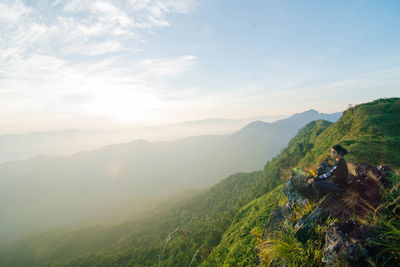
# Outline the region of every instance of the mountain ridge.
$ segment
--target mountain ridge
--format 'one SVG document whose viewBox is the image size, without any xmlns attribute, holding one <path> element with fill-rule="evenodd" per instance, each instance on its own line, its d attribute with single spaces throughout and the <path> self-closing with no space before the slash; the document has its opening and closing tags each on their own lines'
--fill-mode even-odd
<svg viewBox="0 0 400 267">
<path fill-rule="evenodd" d="M 303 127 L 280 154 L 267 162 L 262 170 L 248 173 L 239 173 L 228 177 L 212 187 L 185 201 L 180 201 L 170 206 L 161 213 L 143 221 L 140 227 L 136 225 L 134 231 L 127 225 L 112 229 L 108 234 L 94 231 L 92 235 L 86 236 L 75 235 L 74 239 L 65 232 L 61 232 L 57 235 L 42 236 L 38 234 L 31 240 L 20 240 L 20 243 L 2 250 L 1 255 L 14 255 L 14 259 L 29 261 L 29 255 L 36 255 L 35 263 L 41 266 L 49 266 L 53 264 L 61 266 L 85 266 L 85 263 L 95 263 L 113 266 L 121 265 L 134 266 L 140 265 L 151 266 L 162 264 L 168 266 L 181 266 L 189 264 L 193 254 L 194 264 L 203 263 L 207 266 L 216 266 L 212 255 L 219 256 L 218 261 L 228 263 L 232 266 L 240 264 L 254 264 L 256 250 L 254 246 L 254 235 L 250 232 L 255 227 L 262 227 L 271 213 L 271 206 L 278 205 L 271 202 L 271 198 L 279 200 L 282 195 L 278 186 L 288 178 L 292 168 L 300 166 L 303 159 L 309 157 L 308 162 L 320 160 L 324 155 L 313 152 L 340 142 L 335 136 L 342 133 L 341 126 L 346 120 L 345 116 L 334 124 L 324 121 L 314 121 Z M 376 101 L 372 106 L 383 105 L 381 111 L 391 105 L 396 107 L 389 117 L 383 112 L 374 114 L 376 127 L 388 127 L 388 123 L 399 116 L 400 98 Z M 62 258 L 62 250 L 74 249 L 68 246 L 79 242 L 80 238 L 84 239 L 90 249 L 82 254 L 76 246 L 72 258 Z M 368 127 L 361 131 L 354 125 L 355 137 L 362 139 L 369 136 Z M 111 249 L 102 248 L 98 242 L 100 238 L 108 247 L 110 244 L 105 236 L 111 236 L 117 241 Z M 400 147 L 395 146 L 386 157 L 400 154 Z M 351 149 L 354 158 L 363 156 L 358 150 Z M 389 129 L 394 135 L 389 137 L 398 138 L 400 134 L 396 129 Z M 369 117 L 362 116 L 358 118 L 370 125 L 371 121 Z M 368 103 L 359 105 L 360 109 L 368 107 Z M 60 245 L 54 250 L 52 241 Z M 226 249 L 238 252 L 225 254 Z M 39 251 L 46 251 L 45 255 L 40 255 Z M 225 233 L 230 239 L 224 241 Z M 374 161 L 373 156 L 366 160 Z M 163 258 L 158 256 L 164 251 Z M 331 139 L 321 137 L 329 135 Z M 216 247 L 221 244 L 221 251 Z M 383 132 L 377 132 L 378 137 Z M 226 232 L 230 225 L 232 229 Z M 204 261 L 209 257 L 210 262 Z M 179 232 L 173 230 L 178 228 Z"/>
<path fill-rule="evenodd" d="M 206 132 L 207 124 L 215 125 L 210 128 L 217 127 L 209 133 L 199 135 L 228 135 L 236 130 L 244 123 L 250 119 L 241 119 L 235 120 L 211 118 L 198 121 L 190 121 L 174 124 L 170 124 L 145 128 L 131 129 L 124 134 L 119 130 L 106 130 L 102 131 L 96 130 L 92 130 L 68 129 L 53 131 L 34 132 L 25 134 L 9 134 L 0 136 L 0 145 L 3 149 L 0 152 L 0 163 L 22 159 L 27 159 L 39 155 L 69 155 L 83 151 L 93 150 L 101 148 L 105 146 L 131 142 L 137 139 L 151 139 L 163 133 L 169 137 L 165 141 L 172 141 L 193 136 L 193 132 Z M 223 126 L 232 122 L 239 123 L 234 127 Z M 178 134 L 181 131 L 184 135 Z M 341 113 L 332 113 L 336 115 Z"/>
<path fill-rule="evenodd" d="M 250 171 L 262 168 L 265 162 L 280 151 L 297 131 L 297 124 L 274 132 L 263 129 L 248 127 L 239 135 L 197 136 L 171 141 L 152 142 L 140 139 L 128 143 L 109 145 L 96 150 L 90 150 L 67 156 L 43 156 L 0 164 L 0 193 L 3 199 L 0 209 L 5 219 L 3 225 L 10 225 L 14 231 L 3 229 L 3 238 L 18 229 L 23 229 L 22 218 L 34 210 L 38 210 L 28 219 L 35 222 L 30 225 L 28 229 L 42 229 L 53 226 L 62 225 L 63 221 L 78 221 L 92 208 L 98 209 L 104 202 L 119 201 L 130 196 L 154 196 L 197 187 L 202 188 L 214 184 L 224 177 L 240 171 Z M 53 221 L 40 220 L 48 215 L 46 210 L 51 211 L 54 217 Z M 304 124 L 313 118 L 304 117 Z M 59 209 L 50 208 L 57 205 L 63 208 Z M 46 199 L 52 204 L 43 204 Z M 14 218 L 11 222 L 6 220 Z M 287 133 L 283 137 L 282 132 Z M 16 215 L 15 210 L 19 211 Z"/>
</svg>

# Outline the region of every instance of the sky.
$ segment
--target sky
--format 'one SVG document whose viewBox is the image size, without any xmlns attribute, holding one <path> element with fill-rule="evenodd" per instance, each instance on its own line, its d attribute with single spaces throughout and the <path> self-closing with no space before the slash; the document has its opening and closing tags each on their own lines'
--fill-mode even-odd
<svg viewBox="0 0 400 267">
<path fill-rule="evenodd" d="M 327 113 L 345 110 L 348 106 L 371 101 L 383 97 L 398 97 L 400 85 L 400 1 L 336 1 L 202 0 L 71 0 L 43 1 L 0 0 L 0 134 L 8 134 L 76 128 L 108 128 L 130 125 L 148 126 L 209 118 L 237 119 L 250 117 L 287 115 L 312 109 Z"/>
</svg>

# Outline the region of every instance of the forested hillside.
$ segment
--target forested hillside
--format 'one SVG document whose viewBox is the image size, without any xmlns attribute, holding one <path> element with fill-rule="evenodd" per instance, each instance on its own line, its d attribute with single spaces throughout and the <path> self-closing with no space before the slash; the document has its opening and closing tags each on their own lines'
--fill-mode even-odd
<svg viewBox="0 0 400 267">
<path fill-rule="evenodd" d="M 267 221 L 272 210 L 284 201 L 281 184 L 289 177 L 294 167 L 313 167 L 321 160 L 327 158 L 327 152 L 330 146 L 340 143 L 350 151 L 347 161 L 357 163 L 363 161 L 373 164 L 384 163 L 396 168 L 400 167 L 399 127 L 400 109 L 400 98 L 378 100 L 370 103 L 358 105 L 345 111 L 341 119 L 333 124 L 322 120 L 311 122 L 299 131 L 280 154 L 266 164 L 263 170 L 249 173 L 240 173 L 230 176 L 211 188 L 181 199 L 165 203 L 160 212 L 153 214 L 149 217 L 116 225 L 98 226 L 58 229 L 32 235 L 0 249 L 0 266 L 182 266 L 196 266 L 201 264 L 207 266 L 245 266 L 254 264 L 256 254 L 257 236 Z"/>
<path fill-rule="evenodd" d="M 304 152 L 296 150 L 297 142 L 304 142 L 327 127 L 332 123 L 325 121 L 313 122 L 306 126 L 280 155 L 266 164 L 264 170 L 248 173 L 240 173 L 230 176 L 211 188 L 194 196 L 165 204 L 160 213 L 147 218 L 112 226 L 90 226 L 74 229 L 57 229 L 31 236 L 3 248 L 0 255 L 3 263 L 28 266 L 33 263 L 45 266 L 53 264 L 71 266 L 86 266 L 91 263 L 120 266 L 125 264 L 135 266 L 157 265 L 159 261 L 169 266 L 185 266 L 198 249 L 201 249 L 193 261 L 198 264 L 207 258 L 213 248 L 219 244 L 222 236 L 233 220 L 237 211 L 246 204 L 269 192 L 282 182 L 281 174 L 293 167 L 293 162 L 284 160 L 286 158 L 296 158 Z M 165 241 L 173 230 L 177 230 L 168 243 L 161 259 L 156 255 L 160 255 Z"/>
<path fill-rule="evenodd" d="M 336 143 L 340 143 L 346 147 L 349 151 L 348 159 L 355 164 L 366 162 L 376 165 L 387 165 L 396 167 L 400 167 L 400 98 L 391 98 L 389 99 L 381 99 L 368 103 L 355 106 L 350 108 L 344 112 L 340 120 L 334 124 L 325 131 L 316 139 L 312 149 L 301 161 L 302 166 L 315 163 L 328 156 L 328 150 L 331 145 Z"/>
<path fill-rule="evenodd" d="M 9 238 L 17 236 L 21 233 L 47 229 L 90 221 L 95 221 L 91 217 L 95 210 L 112 213 L 114 209 L 106 209 L 121 202 L 128 202 L 133 198 L 152 198 L 174 193 L 183 190 L 201 188 L 212 186 L 224 178 L 234 173 L 258 170 L 284 147 L 300 128 L 310 121 L 321 118 L 336 120 L 339 114 L 323 114 L 310 110 L 273 123 L 257 121 L 230 135 L 210 136 L 197 136 L 165 142 L 150 142 L 143 140 L 137 140 L 130 143 L 107 146 L 100 149 L 60 157 L 42 156 L 30 159 L 0 164 L 0 213 L 3 219 L 0 229 L 0 244 L 4 244 Z M 115 221 L 121 221 L 117 217 Z"/>
<path fill-rule="evenodd" d="M 289 143 L 288 147 L 277 157 L 265 166 L 266 169 L 272 166 L 279 168 L 282 179 L 287 179 L 290 175 L 289 167 L 295 166 L 301 168 L 307 167 L 306 170 L 314 167 L 322 160 L 328 159 L 328 149 L 335 144 L 340 143 L 346 146 L 350 152 L 346 157 L 350 163 L 357 164 L 361 162 L 378 165 L 382 163 L 395 168 L 400 168 L 400 97 L 391 99 L 381 99 L 370 103 L 358 105 L 344 112 L 339 121 L 333 124 L 322 121 L 317 121 L 310 123 L 300 131 Z M 280 203 L 287 202 L 281 187 L 274 189 L 274 199 L 271 199 L 271 192 L 251 202 L 240 210 L 229 228 L 225 233 L 220 243 L 213 252 L 203 264 L 205 266 L 213 266 L 216 261 L 218 266 L 246 266 L 253 265 L 257 255 L 256 247 L 261 242 L 256 239 L 261 237 L 263 230 L 271 212 L 271 206 L 276 206 Z M 314 262 L 315 266 L 321 266 L 322 262 Z M 343 128 L 347 124 L 347 131 Z M 270 198 L 270 202 L 265 201 Z"/>
</svg>

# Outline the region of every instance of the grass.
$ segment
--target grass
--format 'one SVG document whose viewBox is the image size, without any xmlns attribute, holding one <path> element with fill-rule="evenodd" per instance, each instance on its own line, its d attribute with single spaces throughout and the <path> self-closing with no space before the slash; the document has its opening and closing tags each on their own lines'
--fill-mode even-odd
<svg viewBox="0 0 400 267">
<path fill-rule="evenodd" d="M 394 185 L 390 190 L 382 189 L 382 193 L 384 202 L 375 210 L 374 215 L 377 217 L 375 225 L 377 234 L 377 238 L 371 241 L 372 245 L 376 246 L 375 264 L 377 263 L 381 266 L 392 266 L 397 265 L 400 260 L 400 177 L 397 172 L 391 177 L 391 181 Z"/>
<path fill-rule="evenodd" d="M 327 225 L 313 225 L 310 230 L 312 237 L 306 243 L 302 243 L 295 238 L 295 229 L 289 222 L 285 228 L 285 230 L 278 234 L 278 238 L 273 239 L 269 239 L 259 244 L 260 255 L 262 260 L 262 266 L 275 266 L 276 264 L 281 263 L 288 267 L 295 266 L 325 266 L 322 262 L 323 253 L 324 237 Z"/>
<path fill-rule="evenodd" d="M 361 204 L 368 211 L 368 215 L 361 217 L 354 215 L 351 219 L 355 220 L 362 224 L 370 226 L 374 234 L 370 237 L 364 243 L 368 251 L 369 262 L 371 266 L 398 266 L 400 259 L 400 178 L 397 170 L 390 178 L 392 185 L 391 189 L 385 189 L 382 185 L 381 198 L 382 204 L 377 207 L 373 207 L 363 200 L 357 195 L 350 195 L 343 201 L 349 206 L 353 205 L 355 200 L 351 198 L 357 198 L 357 207 Z M 304 244 L 295 238 L 296 231 L 293 226 L 299 218 L 311 211 L 316 204 L 311 203 L 304 207 L 296 207 L 290 217 L 284 231 L 280 232 L 273 238 L 264 241 L 260 241 L 258 247 L 261 260 L 261 266 L 274 266 L 278 264 L 282 264 L 289 267 L 294 266 L 324 266 L 322 259 L 324 255 L 325 237 L 327 227 L 336 220 L 330 218 L 322 224 L 313 224 L 309 231 L 309 238 Z M 337 266 L 351 266 L 344 258 Z"/>
</svg>

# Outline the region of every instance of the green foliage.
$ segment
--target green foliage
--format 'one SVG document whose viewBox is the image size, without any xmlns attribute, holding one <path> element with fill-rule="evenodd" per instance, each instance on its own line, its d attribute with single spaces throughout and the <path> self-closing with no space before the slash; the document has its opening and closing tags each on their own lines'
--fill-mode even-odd
<svg viewBox="0 0 400 267">
<path fill-rule="evenodd" d="M 380 247 L 379 251 L 378 258 L 384 259 L 382 266 L 383 265 L 388 264 L 397 263 L 400 261 L 400 220 L 395 220 L 391 221 L 385 220 L 381 220 L 379 227 L 379 231 L 381 240 L 375 243 Z"/>
<path fill-rule="evenodd" d="M 266 255 L 265 260 L 265 264 L 270 267 L 275 261 L 280 261 L 286 265 L 284 266 L 300 266 L 305 257 L 305 251 L 301 243 L 294 237 L 293 233 L 282 233 L 281 239 L 277 239 L 269 240 L 264 243 L 263 251 Z"/>
<path fill-rule="evenodd" d="M 400 260 L 400 175 L 393 175 L 391 181 L 395 185 L 389 190 L 383 189 L 383 194 L 382 203 L 375 211 L 375 215 L 377 218 L 374 226 L 376 230 L 375 231 L 377 235 L 370 242 L 375 253 L 373 261 L 381 266 L 395 266 Z"/>
<path fill-rule="evenodd" d="M 261 196 L 281 183 L 280 179 L 267 179 L 265 172 L 259 171 L 251 173 L 241 173 L 233 175 L 211 188 L 188 197 L 174 199 L 167 202 L 161 207 L 159 212 L 146 218 L 117 225 L 80 227 L 73 229 L 57 229 L 29 237 L 3 249 L 0 253 L 0 265 L 8 266 L 12 265 L 29 266 L 35 264 L 41 266 L 153 266 L 158 266 L 159 256 L 163 248 L 164 242 L 170 232 L 177 228 L 184 232 L 187 238 L 182 238 L 182 235 L 175 235 L 166 247 L 161 262 L 161 266 L 187 266 L 197 251 L 201 248 L 192 265 L 197 265 L 208 256 L 212 248 L 219 244 L 222 236 L 233 220 L 237 211 L 252 200 Z"/>
<path fill-rule="evenodd" d="M 316 202 L 310 202 L 308 205 L 304 206 L 297 205 L 292 208 L 292 212 L 290 215 L 289 220 L 293 223 L 295 223 L 301 218 L 305 215 L 308 214 L 313 211 L 317 204 Z"/>
<path fill-rule="evenodd" d="M 286 266 L 323 266 L 322 262 L 324 241 L 327 224 L 322 226 L 318 225 L 313 225 L 310 230 L 310 237 L 305 244 L 295 239 L 295 230 L 291 224 L 287 224 L 285 231 L 281 232 L 277 238 L 267 240 L 260 245 L 263 262 L 264 266 L 270 266 L 278 263 L 282 263 Z"/>
<path fill-rule="evenodd" d="M 301 161 L 301 166 L 308 166 L 320 161 L 328 157 L 328 151 L 330 147 L 338 143 L 342 144 L 349 152 L 347 159 L 355 164 L 366 162 L 375 165 L 387 165 L 395 167 L 400 167 L 400 98 L 391 98 L 389 99 L 380 99 L 369 103 L 357 105 L 345 111 L 340 119 L 329 127 L 318 136 L 313 143 L 313 148 L 305 156 Z"/>
<path fill-rule="evenodd" d="M 241 207 L 271 191 L 283 182 L 290 171 L 298 162 L 302 155 L 310 149 L 309 142 L 331 123 L 320 121 L 309 125 L 300 131 L 298 135 L 281 154 L 265 165 L 264 170 L 250 173 L 240 173 L 230 176 L 211 188 L 188 197 L 172 200 L 160 207 L 159 212 L 140 220 L 130 221 L 117 225 L 100 226 L 96 227 L 88 226 L 83 228 L 54 230 L 24 239 L 1 251 L 6 251 L 3 262 L 13 265 L 30 266 L 33 262 L 38 265 L 48 266 L 52 264 L 70 266 L 85 266 L 91 262 L 100 266 L 157 266 L 159 261 L 159 256 L 163 249 L 164 241 L 173 230 L 177 228 L 184 232 L 187 237 L 188 242 L 179 236 L 174 236 L 165 248 L 161 262 L 161 266 L 179 266 L 188 265 L 195 254 L 193 266 L 198 265 L 209 256 L 213 248 L 219 244 L 223 235 L 230 225 Z M 300 150 L 296 149 L 298 143 L 304 144 L 304 148 Z M 11 259 L 8 255 L 14 255 Z"/>
<path fill-rule="evenodd" d="M 329 147 L 339 142 L 349 150 L 348 160 L 357 163 L 364 161 L 373 164 L 387 164 L 396 167 L 400 166 L 400 98 L 378 100 L 371 103 L 359 105 L 348 109 L 337 123 L 332 124 L 323 120 L 312 122 L 301 129 L 280 154 L 266 164 L 263 170 L 249 173 L 239 173 L 231 176 L 209 189 L 165 202 L 158 211 L 143 218 L 114 225 L 77 227 L 73 229 L 57 229 L 25 238 L 0 250 L 0 266 L 190 266 L 225 266 L 244 266 L 253 265 L 256 254 L 257 239 L 252 233 L 261 232 L 273 209 L 284 201 L 281 184 L 289 177 L 292 168 L 312 165 L 327 157 Z M 326 225 L 314 225 L 310 233 L 310 239 L 304 244 L 294 240 L 291 229 L 281 235 L 280 239 L 266 241 L 264 249 L 269 263 L 280 260 L 289 266 L 299 263 L 304 266 L 320 266 Z M 384 218 L 382 240 L 388 240 L 392 246 L 399 244 L 397 233 L 392 226 L 398 229 L 398 220 L 391 215 Z M 297 216 L 307 212 L 299 210 Z M 378 257 L 389 258 L 387 254 Z"/>
<path fill-rule="evenodd" d="M 390 165 L 394 167 L 400 167 L 400 98 L 382 99 L 369 103 L 356 106 L 347 110 L 339 121 L 314 135 L 308 135 L 313 138 L 303 138 L 303 143 L 297 142 L 297 146 L 291 152 L 300 157 L 298 167 L 312 166 L 328 157 L 328 150 L 332 145 L 340 143 L 349 150 L 349 154 L 346 158 L 351 162 L 357 164 L 365 162 L 375 165 Z M 265 241 L 261 247 L 264 263 L 266 265 L 281 263 L 287 266 L 322 266 L 323 247 L 326 228 L 329 223 L 322 225 L 314 225 L 309 233 L 309 238 L 304 244 L 294 238 L 294 230 L 289 225 L 286 232 L 282 232 L 278 238 Z M 373 257 L 376 266 L 386 265 L 391 266 L 397 265 L 400 259 L 400 204 L 399 183 L 391 191 L 386 193 L 383 198 L 378 221 L 372 226 L 376 227 L 377 237 L 372 239 L 374 244 L 375 255 Z M 292 221 L 295 221 L 313 207 L 311 204 L 301 209 L 295 210 L 291 217 Z M 393 176 L 392 182 L 398 182 L 400 178 Z M 344 261 L 339 263 L 339 266 L 345 266 L 349 264 Z M 368 223 L 368 219 L 356 218 L 360 221 Z M 300 132 L 295 138 L 301 137 Z M 296 142 L 293 138 L 291 142 Z M 308 150 L 304 151 L 305 146 Z"/>
<path fill-rule="evenodd" d="M 219 245 L 213 249 L 213 252 L 201 266 L 249 266 L 253 265 L 256 257 L 256 250 L 257 240 L 254 234 L 262 232 L 265 225 L 270 215 L 275 208 L 287 201 L 287 200 L 282 191 L 283 184 L 272 191 L 242 207 L 236 215 L 232 223 L 225 233 Z"/>
<path fill-rule="evenodd" d="M 331 122 L 320 120 L 314 121 L 306 125 L 306 126 L 299 130 L 298 134 L 291 140 L 286 148 L 282 150 L 281 154 L 276 157 L 270 162 L 267 163 L 264 168 L 264 171 L 267 172 L 275 178 L 280 177 L 283 175 L 287 177 L 289 176 L 289 172 L 284 175 L 283 171 L 290 171 L 293 167 L 297 166 L 301 159 L 310 152 L 313 148 L 317 138 L 326 129 L 332 124 Z"/>
<path fill-rule="evenodd" d="M 397 266 L 400 259 L 400 177 L 394 174 L 389 181 L 396 184 L 390 190 L 382 187 L 382 198 L 381 205 L 375 209 L 370 210 L 376 214 L 370 214 L 373 218 L 361 218 L 354 215 L 352 219 L 360 223 L 369 225 L 373 233 L 368 238 L 365 236 L 367 242 L 365 244 L 371 266 Z M 269 266 L 281 263 L 287 266 L 324 266 L 322 261 L 326 230 L 336 220 L 331 218 L 321 224 L 314 223 L 308 233 L 308 240 L 304 243 L 298 241 L 295 237 L 294 223 L 303 215 L 308 213 L 316 204 L 311 202 L 310 204 L 304 207 L 298 207 L 294 209 L 285 231 L 281 232 L 277 238 L 272 238 L 261 243 L 260 248 L 264 266 Z M 334 266 L 350 266 L 349 262 L 343 259 Z"/>
</svg>

